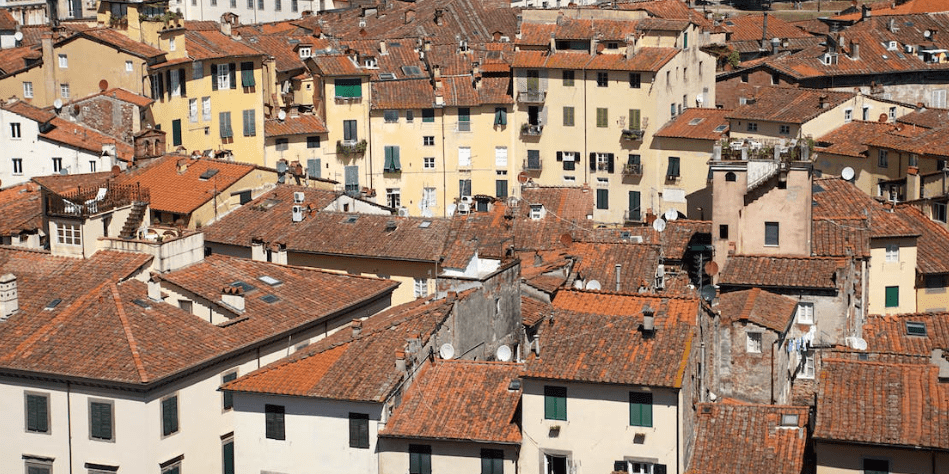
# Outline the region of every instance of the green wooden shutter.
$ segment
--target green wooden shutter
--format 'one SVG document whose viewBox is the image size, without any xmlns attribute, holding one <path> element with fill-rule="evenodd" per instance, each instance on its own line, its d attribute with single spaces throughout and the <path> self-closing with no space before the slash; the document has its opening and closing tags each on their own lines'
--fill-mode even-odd
<svg viewBox="0 0 949 474">
<path fill-rule="evenodd" d="M 629 396 L 630 422 L 630 426 L 635 426 L 652 427 L 652 393 L 646 393 L 631 392 Z"/>
<path fill-rule="evenodd" d="M 236 89 L 236 63 L 228 63 L 229 76 L 230 88 L 232 89 Z"/>
<path fill-rule="evenodd" d="M 181 119 L 175 119 L 172 123 L 173 146 L 178 146 L 182 144 L 182 138 Z"/>
<path fill-rule="evenodd" d="M 676 178 L 680 176 L 680 157 L 669 157 L 667 173 L 667 177 L 672 178 Z"/>
<path fill-rule="evenodd" d="M 223 444 L 222 450 L 222 454 L 223 474 L 235 474 L 234 445 L 233 439 Z"/>
<path fill-rule="evenodd" d="M 596 204 L 596 208 L 604 210 L 609 208 L 609 196 L 608 189 L 597 189 L 596 192 L 597 201 Z"/>
<path fill-rule="evenodd" d="M 255 86 L 254 69 L 254 62 L 242 62 L 240 67 L 241 69 L 242 87 L 251 87 Z"/>
<path fill-rule="evenodd" d="M 99 439 L 112 439 L 112 405 L 107 403 L 96 403 L 94 402 L 90 404 L 91 418 L 90 428 L 92 437 Z"/>
<path fill-rule="evenodd" d="M 629 130 L 640 130 L 641 118 L 641 113 L 639 109 L 630 109 L 629 114 Z"/>
<path fill-rule="evenodd" d="M 233 391 L 225 390 L 223 394 L 223 405 L 225 409 L 229 409 L 233 407 Z M 237 374 L 234 372 L 223 375 L 222 383 L 226 383 L 234 380 L 237 378 Z"/>
<path fill-rule="evenodd" d="M 394 170 L 393 162 L 394 146 L 384 146 L 384 172 L 390 172 Z"/>
<path fill-rule="evenodd" d="M 161 407 L 162 409 L 162 429 L 163 435 L 167 436 L 178 431 L 178 417 L 177 396 L 173 397 L 170 397 L 162 401 Z"/>
<path fill-rule="evenodd" d="M 48 432 L 48 400 L 46 397 L 37 395 L 27 395 L 27 430 L 37 432 Z"/>
<path fill-rule="evenodd" d="M 597 157 L 595 152 L 591 152 L 590 155 L 589 165 L 591 171 L 596 171 L 597 167 Z"/>
<path fill-rule="evenodd" d="M 394 148 L 393 157 L 393 166 L 395 171 L 400 171 L 401 169 L 400 156 L 400 146 L 396 146 L 392 148 Z"/>
<path fill-rule="evenodd" d="M 597 108 L 597 117 L 596 126 L 600 128 L 608 127 L 608 108 Z"/>
<path fill-rule="evenodd" d="M 885 288 L 885 306 L 889 308 L 892 307 L 899 307 L 899 286 L 891 286 Z"/>
<path fill-rule="evenodd" d="M 633 221 L 637 221 L 641 220 L 641 203 L 641 196 L 640 191 L 629 191 L 629 215 L 628 220 Z"/>
<path fill-rule="evenodd" d="M 609 153 L 608 155 L 607 153 L 608 163 L 608 170 L 606 170 L 610 173 L 614 173 L 614 161 L 615 161 L 613 153 Z"/>
<path fill-rule="evenodd" d="M 308 175 L 310 179 L 317 178 L 315 179 L 321 178 L 321 159 L 307 159 L 307 165 Z"/>
<path fill-rule="evenodd" d="M 218 90 L 219 86 L 219 65 L 215 64 L 211 64 L 210 67 L 211 81 L 212 91 Z"/>
<path fill-rule="evenodd" d="M 506 180 L 496 180 L 496 197 L 501 198 L 506 198 L 508 194 L 507 191 L 508 185 L 507 187 L 508 181 Z"/>
</svg>

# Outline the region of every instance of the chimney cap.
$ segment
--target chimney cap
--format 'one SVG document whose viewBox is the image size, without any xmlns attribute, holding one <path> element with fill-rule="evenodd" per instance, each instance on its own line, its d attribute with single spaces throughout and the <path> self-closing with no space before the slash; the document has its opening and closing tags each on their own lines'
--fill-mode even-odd
<svg viewBox="0 0 949 474">
<path fill-rule="evenodd" d="M 1 276 L 0 277 L 0 283 L 9 283 L 16 280 L 16 276 L 12 273 L 8 273 Z"/>
</svg>

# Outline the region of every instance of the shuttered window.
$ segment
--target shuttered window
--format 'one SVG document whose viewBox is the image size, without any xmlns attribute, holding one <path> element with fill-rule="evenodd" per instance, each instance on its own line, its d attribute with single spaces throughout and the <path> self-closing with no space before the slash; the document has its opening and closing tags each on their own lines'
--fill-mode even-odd
<svg viewBox="0 0 949 474">
<path fill-rule="evenodd" d="M 242 87 L 255 87 L 254 68 L 254 62 L 243 62 L 240 64 L 241 74 L 241 81 Z"/>
<path fill-rule="evenodd" d="M 599 128 L 603 128 L 608 127 L 608 108 L 596 108 L 596 126 Z"/>
<path fill-rule="evenodd" d="M 507 111 L 505 107 L 495 107 L 495 119 L 494 124 L 504 126 L 502 125 L 507 125 Z"/>
<path fill-rule="evenodd" d="M 369 448 L 369 418 L 368 414 L 354 413 L 349 413 L 349 446 L 355 448 L 361 448 L 365 449 Z"/>
<path fill-rule="evenodd" d="M 506 198 L 508 195 L 507 189 L 508 189 L 508 180 L 496 180 L 496 197 L 501 198 Z"/>
<path fill-rule="evenodd" d="M 765 245 L 771 246 L 775 246 L 779 245 L 779 222 L 765 222 Z"/>
<path fill-rule="evenodd" d="M 255 111 L 252 109 L 249 110 L 244 110 L 242 114 L 243 116 L 243 136 L 256 136 L 256 118 Z"/>
<path fill-rule="evenodd" d="M 223 393 L 223 407 L 225 410 L 233 408 L 233 392 L 226 390 Z M 236 372 L 230 372 L 222 376 L 222 385 L 234 380 L 238 377 Z M 243 195 L 241 197 L 241 204 L 245 204 Z"/>
<path fill-rule="evenodd" d="M 504 474 L 503 467 L 503 459 L 504 455 L 503 450 L 497 449 L 481 449 L 481 474 Z"/>
<path fill-rule="evenodd" d="M 219 120 L 220 134 L 221 138 L 233 138 L 233 131 L 231 127 L 231 117 L 230 112 L 219 112 Z"/>
<path fill-rule="evenodd" d="M 575 125 L 575 111 L 574 107 L 570 106 L 564 106 L 563 109 L 563 126 L 569 126 L 571 127 Z"/>
<path fill-rule="evenodd" d="M 596 208 L 599 209 L 604 210 L 609 208 L 609 189 L 596 189 Z"/>
<path fill-rule="evenodd" d="M 641 195 L 640 191 L 629 191 L 629 211 L 627 220 L 637 222 L 641 220 Z"/>
<path fill-rule="evenodd" d="M 90 402 L 89 406 L 90 416 L 90 437 L 94 439 L 109 440 L 113 440 L 113 415 L 112 411 L 113 405 L 108 402 Z"/>
<path fill-rule="evenodd" d="M 567 420 L 566 406 L 567 398 L 567 388 L 555 386 L 544 386 L 545 406 L 545 419 L 558 420 Z"/>
<path fill-rule="evenodd" d="M 384 149 L 385 155 L 384 168 L 384 172 L 396 172 L 401 170 L 400 157 L 400 146 L 385 146 Z"/>
<path fill-rule="evenodd" d="M 173 146 L 178 146 L 182 145 L 182 138 L 181 119 L 176 119 L 172 121 L 172 132 Z"/>
<path fill-rule="evenodd" d="M 235 474 L 235 458 L 233 438 L 229 438 L 222 444 L 222 456 L 223 474 Z"/>
<path fill-rule="evenodd" d="M 162 429 L 162 436 L 168 436 L 177 432 L 179 428 L 178 423 L 178 400 L 176 395 L 162 400 L 161 405 Z"/>
<path fill-rule="evenodd" d="M 641 124 L 641 114 L 639 109 L 630 109 L 629 114 L 629 130 L 640 130 Z"/>
<path fill-rule="evenodd" d="M 357 78 L 355 79 L 335 79 L 335 96 L 339 98 L 362 98 L 361 80 Z"/>
<path fill-rule="evenodd" d="M 680 157 L 669 157 L 667 172 L 667 179 L 672 179 L 680 177 Z"/>
<path fill-rule="evenodd" d="M 471 179 L 459 179 L 459 196 L 472 196 L 471 191 L 472 187 L 471 186 L 472 184 Z"/>
<path fill-rule="evenodd" d="M 32 394 L 26 394 L 26 406 L 27 430 L 31 432 L 49 433 L 49 424 L 48 397 L 44 395 Z"/>
<path fill-rule="evenodd" d="M 409 474 L 431 474 L 431 447 L 428 445 L 419 445 L 409 444 L 410 464 Z"/>
<path fill-rule="evenodd" d="M 265 404 L 265 422 L 266 438 L 277 440 L 285 440 L 285 407 L 280 405 L 275 405 Z"/>
<path fill-rule="evenodd" d="M 629 397 L 629 405 L 630 415 L 629 422 L 630 426 L 653 427 L 653 398 L 651 393 L 630 392 Z"/>
<path fill-rule="evenodd" d="M 308 159 L 307 164 L 308 176 L 312 179 L 317 179 L 321 178 L 321 159 Z"/>
<path fill-rule="evenodd" d="M 353 195 L 360 193 L 359 185 L 358 166 L 346 166 L 344 169 L 345 187 L 346 194 Z"/>
<path fill-rule="evenodd" d="M 885 307 L 890 308 L 899 306 L 899 286 L 889 286 L 885 288 Z"/>
</svg>

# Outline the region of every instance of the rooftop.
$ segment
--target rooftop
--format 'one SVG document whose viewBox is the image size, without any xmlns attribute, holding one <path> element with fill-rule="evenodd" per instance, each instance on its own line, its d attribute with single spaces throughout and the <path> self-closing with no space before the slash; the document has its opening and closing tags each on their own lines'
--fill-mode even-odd
<svg viewBox="0 0 949 474">
<path fill-rule="evenodd" d="M 723 320 L 733 323 L 742 320 L 746 320 L 779 333 L 785 332 L 790 326 L 796 311 L 797 303 L 794 299 L 766 291 L 759 288 L 754 288 L 746 290 L 724 293 L 720 296 L 718 307 Z"/>
<path fill-rule="evenodd" d="M 725 117 L 733 111 L 727 109 L 707 108 L 687 108 L 679 115 L 656 132 L 653 136 L 663 138 L 678 138 L 708 140 L 719 140 L 729 132 L 729 121 Z"/>
<path fill-rule="evenodd" d="M 744 255 L 735 255 L 729 257 L 720 273 L 719 284 L 723 286 L 736 287 L 785 288 L 833 290 L 837 289 L 836 271 L 844 265 L 840 260 L 833 258 L 760 255 L 756 256 Z"/>
<path fill-rule="evenodd" d="M 790 87 L 769 86 L 758 89 L 754 102 L 742 105 L 725 116 L 729 120 L 757 120 L 774 122 L 802 124 L 807 122 L 855 97 L 854 93 Z M 826 107 L 821 106 L 822 101 L 826 102 Z"/>
</svg>

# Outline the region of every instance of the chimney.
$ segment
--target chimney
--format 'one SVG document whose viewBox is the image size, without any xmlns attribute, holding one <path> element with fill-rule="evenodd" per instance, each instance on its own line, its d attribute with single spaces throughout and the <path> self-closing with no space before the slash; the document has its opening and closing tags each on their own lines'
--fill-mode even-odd
<svg viewBox="0 0 949 474">
<path fill-rule="evenodd" d="M 42 56 L 43 64 L 47 66 L 42 68 L 45 82 L 46 94 L 47 97 L 56 97 L 55 83 L 57 84 L 55 72 L 55 68 L 51 66 L 55 64 L 55 54 L 53 44 L 53 37 L 52 33 L 44 33 L 41 38 Z"/>
<path fill-rule="evenodd" d="M 222 302 L 226 305 L 240 312 L 243 312 L 245 308 L 245 302 L 243 288 L 231 286 L 227 286 L 222 289 Z"/>
<path fill-rule="evenodd" d="M 555 33 L 551 33 L 550 35 L 549 48 L 551 53 L 555 53 L 557 51 L 556 42 L 556 37 Z"/>
<path fill-rule="evenodd" d="M 403 374 L 406 372 L 406 362 L 405 357 L 406 353 L 402 350 L 397 350 L 395 354 L 396 362 L 395 360 L 396 370 Z"/>
<path fill-rule="evenodd" d="M 822 93 L 819 97 L 819 106 L 821 109 L 825 109 L 829 106 L 828 101 L 828 96 Z"/>
<path fill-rule="evenodd" d="M 906 183 L 906 200 L 915 200 L 920 198 L 921 190 L 921 179 L 919 175 L 918 167 L 911 166 L 907 168 Z"/>
<path fill-rule="evenodd" d="M 360 334 L 362 329 L 362 321 L 358 319 L 354 319 L 351 324 L 352 332 L 352 337 L 353 339 L 357 338 Z"/>
<path fill-rule="evenodd" d="M 654 318 L 655 312 L 648 305 L 643 308 L 643 332 L 646 334 L 651 334 L 655 331 L 654 324 Z"/>
<path fill-rule="evenodd" d="M 871 17 L 872 16 L 870 7 L 868 7 L 865 3 L 861 8 L 862 8 L 861 17 L 864 20 Z"/>
<path fill-rule="evenodd" d="M 443 25 L 444 21 L 443 22 L 444 10 L 442 9 L 436 9 L 434 13 L 434 21 L 436 25 L 441 26 Z"/>
<path fill-rule="evenodd" d="M 17 283 L 15 275 L 11 274 L 5 274 L 0 277 L 0 321 L 4 321 L 10 316 L 18 310 L 18 300 Z"/>
<path fill-rule="evenodd" d="M 616 292 L 620 292 L 621 290 L 621 279 L 622 265 L 620 264 L 616 264 L 615 267 L 615 281 L 616 279 L 615 288 Z"/>
<path fill-rule="evenodd" d="M 764 12 L 763 16 L 762 31 L 762 45 L 766 44 L 766 42 L 768 39 L 768 31 L 767 33 L 768 25 L 768 13 Z"/>
<path fill-rule="evenodd" d="M 161 289 L 159 281 L 158 274 L 153 272 L 148 280 L 147 284 L 148 298 L 154 301 L 158 302 L 162 301 L 161 293 Z"/>
<path fill-rule="evenodd" d="M 776 37 L 771 39 L 771 54 L 773 55 L 777 55 L 781 44 L 781 40 Z"/>
<path fill-rule="evenodd" d="M 379 42 L 379 47 L 380 55 L 386 55 L 388 54 L 387 49 L 387 43 L 384 39 Z"/>
<path fill-rule="evenodd" d="M 533 337 L 532 346 L 535 353 L 537 357 L 540 357 L 540 344 L 539 335 L 535 334 Z"/>
<path fill-rule="evenodd" d="M 946 382 L 949 377 L 949 363 L 946 359 L 942 349 L 934 349 L 931 353 L 931 362 L 938 367 L 938 378 L 940 382 Z"/>
<path fill-rule="evenodd" d="M 396 222 L 393 220 L 387 220 L 385 228 L 385 232 L 391 232 L 395 230 L 396 230 L 397 226 Z"/>
<path fill-rule="evenodd" d="M 435 66 L 434 64 L 432 68 L 433 72 L 433 78 L 437 80 L 438 79 L 440 79 L 441 75 L 441 73 L 440 66 L 436 64 Z"/>
<path fill-rule="evenodd" d="M 859 50 L 859 40 L 855 39 L 851 41 L 851 58 L 855 60 L 859 60 L 860 59 Z"/>
<path fill-rule="evenodd" d="M 226 36 L 231 36 L 231 24 L 226 17 L 227 17 L 226 12 L 221 18 L 220 25 L 220 32 Z"/>
</svg>

